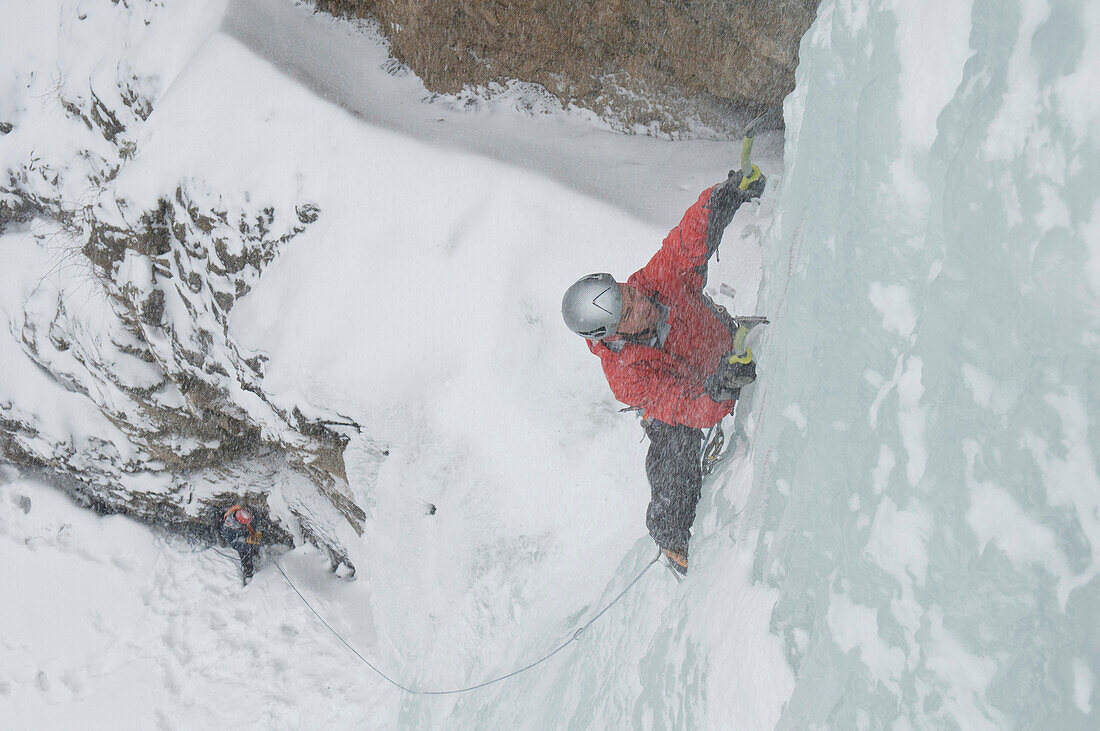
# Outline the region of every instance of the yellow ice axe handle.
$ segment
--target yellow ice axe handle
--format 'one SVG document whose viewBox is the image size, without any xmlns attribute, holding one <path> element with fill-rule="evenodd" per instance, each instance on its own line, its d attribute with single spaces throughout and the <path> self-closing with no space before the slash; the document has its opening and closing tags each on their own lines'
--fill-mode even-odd
<svg viewBox="0 0 1100 731">
<path fill-rule="evenodd" d="M 752 167 L 752 172 L 746 178 L 742 172 L 743 176 L 738 188 L 742 191 L 746 191 L 750 184 L 760 179 L 761 175 L 760 169 L 754 164 Z"/>
<path fill-rule="evenodd" d="M 728 357 L 728 362 L 731 364 L 746 364 L 752 362 L 753 356 L 751 349 L 746 348 L 744 353 L 739 355 L 735 354 Z"/>
<path fill-rule="evenodd" d="M 750 362 L 752 358 L 751 350 L 747 349 L 745 342 L 751 329 L 739 324 L 732 340 L 733 347 L 729 362 L 734 363 L 740 362 L 745 363 Z"/>
<path fill-rule="evenodd" d="M 739 185 L 740 190 L 745 191 L 749 185 L 759 179 L 761 175 L 759 168 L 755 165 L 751 163 L 751 156 L 754 138 L 746 135 L 743 139 L 741 157 L 741 163 L 742 179 Z M 745 170 L 752 170 L 746 177 Z"/>
</svg>

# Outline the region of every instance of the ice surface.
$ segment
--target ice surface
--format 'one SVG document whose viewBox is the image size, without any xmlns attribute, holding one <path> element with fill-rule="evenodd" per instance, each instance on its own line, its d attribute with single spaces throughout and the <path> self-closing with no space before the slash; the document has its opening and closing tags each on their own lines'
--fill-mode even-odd
<svg viewBox="0 0 1100 731">
<path fill-rule="evenodd" d="M 761 350 L 755 489 L 766 495 L 756 574 L 782 592 L 773 618 L 799 676 L 780 727 L 888 727 L 903 719 L 916 728 L 1094 727 L 1100 722 L 1088 701 L 1100 661 L 1095 629 L 1100 621 L 1098 431 L 1100 408 L 1096 267 L 1099 244 L 1093 224 L 1100 186 L 1094 102 L 1059 92 L 1097 76 L 1095 48 L 1100 36 L 1095 2 L 824 3 L 802 46 L 797 89 L 787 102 L 787 169 L 766 251 L 764 309 L 773 321 Z M 793 403 L 805 417 L 805 429 L 788 418 Z"/>
</svg>

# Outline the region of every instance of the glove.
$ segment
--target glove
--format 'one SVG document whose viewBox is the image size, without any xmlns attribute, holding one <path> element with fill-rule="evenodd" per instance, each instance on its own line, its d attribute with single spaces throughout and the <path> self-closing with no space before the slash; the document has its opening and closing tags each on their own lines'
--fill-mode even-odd
<svg viewBox="0 0 1100 731">
<path fill-rule="evenodd" d="M 766 184 L 766 177 L 754 166 L 751 174 L 756 176 L 755 180 L 748 184 L 745 190 L 741 189 L 740 185 L 744 177 L 741 171 L 737 170 L 729 171 L 727 180 L 716 186 L 712 191 L 708 204 L 716 220 L 721 221 L 720 226 L 723 230 L 738 207 L 746 201 L 760 197 L 764 191 Z"/>
<path fill-rule="evenodd" d="M 740 184 L 744 178 L 742 171 L 730 171 L 729 176 L 731 180 L 736 180 L 738 190 L 744 200 L 749 200 L 759 198 L 764 191 L 766 184 L 766 178 L 755 165 L 749 175 L 756 175 L 756 179 L 749 183 L 744 190 L 740 190 Z"/>
<path fill-rule="evenodd" d="M 738 399 L 740 394 L 740 389 L 754 382 L 756 378 L 756 365 L 754 361 L 746 363 L 730 363 L 724 360 L 721 366 L 705 381 L 704 391 L 716 402 Z"/>
<path fill-rule="evenodd" d="M 743 177 L 740 171 L 730 170 L 727 180 L 713 188 L 707 204 L 709 212 L 707 227 L 707 260 L 715 253 L 722 238 L 723 232 L 731 221 L 736 211 L 743 203 L 760 196 L 764 189 L 766 179 L 754 165 L 753 172 L 757 177 L 744 191 L 739 187 Z"/>
</svg>

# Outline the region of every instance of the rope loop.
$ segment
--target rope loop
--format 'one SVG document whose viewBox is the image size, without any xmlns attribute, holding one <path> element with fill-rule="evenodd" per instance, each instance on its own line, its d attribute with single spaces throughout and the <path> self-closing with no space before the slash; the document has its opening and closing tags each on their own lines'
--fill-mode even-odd
<svg viewBox="0 0 1100 731">
<path fill-rule="evenodd" d="M 282 568 L 277 559 L 272 562 L 291 588 L 326 629 L 331 633 L 361 661 L 376 674 L 397 688 L 413 695 L 449 695 L 470 692 L 502 681 L 525 672 L 547 661 L 574 642 L 579 640 L 586 630 L 626 595 L 641 579 L 650 568 L 659 561 L 662 554 L 659 548 L 657 556 L 648 563 L 621 592 L 598 612 L 586 623 L 575 630 L 571 636 L 550 652 L 531 663 L 506 674 L 471 686 L 447 690 L 426 690 L 407 687 L 392 678 L 368 660 L 336 630 L 331 626 L 306 598 Z"/>
</svg>

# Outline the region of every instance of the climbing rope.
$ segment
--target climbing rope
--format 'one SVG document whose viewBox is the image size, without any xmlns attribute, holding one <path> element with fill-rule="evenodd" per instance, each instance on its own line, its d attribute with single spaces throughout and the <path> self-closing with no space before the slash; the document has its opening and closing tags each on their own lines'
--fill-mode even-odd
<svg viewBox="0 0 1100 731">
<path fill-rule="evenodd" d="M 471 686 L 448 690 L 423 690 L 408 687 L 396 681 L 368 660 L 336 630 L 331 626 L 306 598 L 282 568 L 277 559 L 273 563 L 285 580 L 306 606 L 334 636 L 369 668 L 392 685 L 408 693 L 418 695 L 448 695 L 469 692 L 497 683 L 525 672 L 547 661 L 581 637 L 585 631 L 628 593 L 640 580 L 643 576 L 660 558 L 662 554 L 659 549 L 657 556 L 649 562 L 621 592 L 582 626 L 575 630 L 571 636 L 550 652 L 531 663 L 506 674 Z"/>
</svg>

